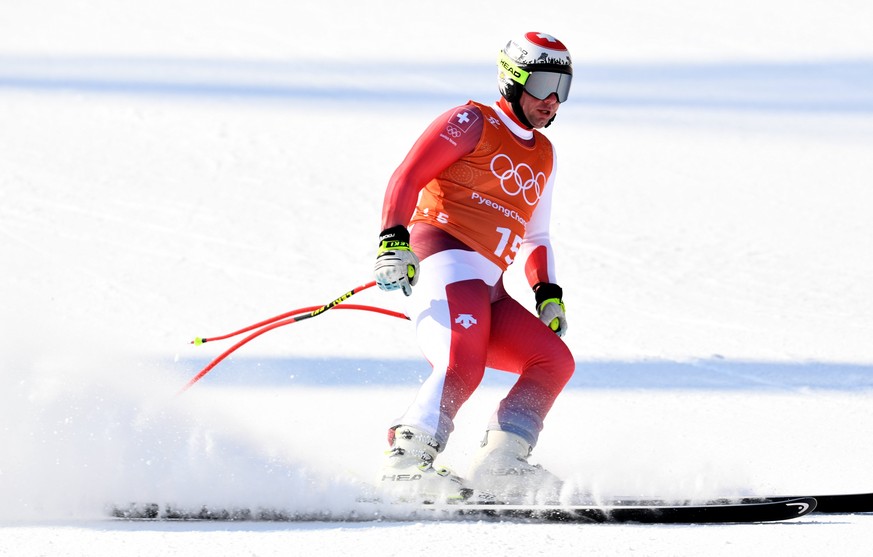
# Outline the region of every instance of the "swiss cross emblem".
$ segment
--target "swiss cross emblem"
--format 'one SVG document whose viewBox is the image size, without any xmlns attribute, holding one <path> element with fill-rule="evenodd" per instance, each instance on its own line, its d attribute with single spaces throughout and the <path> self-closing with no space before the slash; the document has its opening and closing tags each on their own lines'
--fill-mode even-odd
<svg viewBox="0 0 873 557">
<path fill-rule="evenodd" d="M 479 115 L 468 107 L 461 107 L 454 112 L 449 118 L 449 123 L 453 126 L 461 131 L 461 132 L 466 133 L 473 124 L 479 120 Z"/>
</svg>

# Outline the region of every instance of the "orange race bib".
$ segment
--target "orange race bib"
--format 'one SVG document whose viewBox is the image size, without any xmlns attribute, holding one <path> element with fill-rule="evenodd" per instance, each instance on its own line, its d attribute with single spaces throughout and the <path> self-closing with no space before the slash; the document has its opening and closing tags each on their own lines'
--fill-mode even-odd
<svg viewBox="0 0 873 557">
<path fill-rule="evenodd" d="M 512 263 L 524 237 L 527 224 L 544 192 L 553 168 L 553 156 L 552 145 L 544 135 L 534 130 L 534 141 L 531 147 L 524 146 L 498 117 L 494 109 L 478 103 L 471 103 L 480 109 L 485 120 L 481 137 L 474 151 L 451 165 L 423 189 L 411 222 L 426 222 L 446 231 L 495 263 L 504 270 Z"/>
</svg>

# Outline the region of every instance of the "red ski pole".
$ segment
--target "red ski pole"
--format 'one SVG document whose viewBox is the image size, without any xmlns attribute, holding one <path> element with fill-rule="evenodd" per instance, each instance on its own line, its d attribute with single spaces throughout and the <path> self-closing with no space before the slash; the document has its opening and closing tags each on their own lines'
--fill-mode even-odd
<svg viewBox="0 0 873 557">
<path fill-rule="evenodd" d="M 325 306 L 309 306 L 290 311 L 270 318 L 230 333 L 216 336 L 206 337 L 197 337 L 189 343 L 199 345 L 214 341 L 223 340 L 260 328 L 285 319 L 323 308 Z M 360 310 L 374 312 L 405 319 L 408 319 L 405 314 L 384 308 L 366 305 L 350 304 L 336 305 L 331 309 Z"/>
<path fill-rule="evenodd" d="M 181 394 L 202 378 L 219 363 L 242 346 L 261 335 L 276 328 L 294 323 L 317 316 L 333 308 L 362 310 L 375 312 L 404 319 L 409 318 L 402 313 L 377 307 L 349 304 L 343 306 L 339 305 L 355 294 L 376 285 L 375 281 L 366 284 L 353 289 L 327 304 L 320 306 L 312 306 L 287 312 L 225 335 L 206 338 L 197 337 L 191 343 L 197 345 L 212 341 L 230 338 L 249 331 L 254 331 L 232 346 L 214 359 L 187 383 L 177 394 Z"/>
</svg>

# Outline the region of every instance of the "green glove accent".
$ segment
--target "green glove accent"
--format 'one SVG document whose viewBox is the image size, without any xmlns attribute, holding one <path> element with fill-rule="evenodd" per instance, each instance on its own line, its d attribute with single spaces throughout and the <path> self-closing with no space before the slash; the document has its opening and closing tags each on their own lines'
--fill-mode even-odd
<svg viewBox="0 0 873 557">
<path fill-rule="evenodd" d="M 548 323 L 549 328 L 555 332 L 559 332 L 561 328 L 561 318 L 565 319 L 563 315 L 566 311 L 564 303 L 559 298 L 549 298 L 538 305 L 538 315 L 542 318 L 544 314 L 544 311 L 549 304 L 555 304 L 560 308 L 561 316 L 557 316 L 551 319 Z"/>
</svg>

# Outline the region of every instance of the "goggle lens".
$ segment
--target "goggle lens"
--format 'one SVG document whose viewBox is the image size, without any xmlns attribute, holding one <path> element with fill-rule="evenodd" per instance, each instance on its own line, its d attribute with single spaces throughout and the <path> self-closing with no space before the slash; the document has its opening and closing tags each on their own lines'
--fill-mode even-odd
<svg viewBox="0 0 873 557">
<path fill-rule="evenodd" d="M 527 77 L 523 85 L 525 91 L 534 97 L 540 100 L 544 100 L 552 94 L 557 94 L 558 101 L 562 103 L 567 100 L 573 75 L 569 74 L 543 71 L 533 71 Z"/>
</svg>

